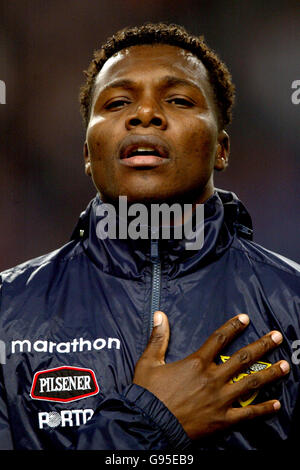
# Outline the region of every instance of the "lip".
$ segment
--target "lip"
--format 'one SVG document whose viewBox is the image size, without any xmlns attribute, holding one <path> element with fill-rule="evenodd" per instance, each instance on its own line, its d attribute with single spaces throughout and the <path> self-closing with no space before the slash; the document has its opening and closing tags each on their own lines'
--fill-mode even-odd
<svg viewBox="0 0 300 470">
<path fill-rule="evenodd" d="M 164 163 L 167 160 L 164 158 L 162 158 L 155 155 L 150 155 L 144 156 L 140 155 L 142 156 L 135 156 L 127 158 L 121 160 L 121 164 L 122 164 L 129 167 L 144 168 L 146 167 L 151 168 L 156 167 Z"/>
<path fill-rule="evenodd" d="M 130 135 L 125 137 L 125 138 L 122 142 L 119 153 L 119 157 L 123 165 L 131 167 L 141 168 L 145 167 L 152 168 L 160 165 L 166 163 L 166 160 L 169 159 L 169 149 L 167 145 L 164 140 L 157 136 L 153 135 Z M 143 155 L 138 155 L 130 156 L 135 150 L 140 147 L 150 147 L 154 150 L 153 154 Z"/>
</svg>

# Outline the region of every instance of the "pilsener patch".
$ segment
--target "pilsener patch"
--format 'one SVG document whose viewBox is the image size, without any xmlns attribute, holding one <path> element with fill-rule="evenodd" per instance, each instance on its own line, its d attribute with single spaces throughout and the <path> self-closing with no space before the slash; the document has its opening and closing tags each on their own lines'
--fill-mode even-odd
<svg viewBox="0 0 300 470">
<path fill-rule="evenodd" d="M 30 393 L 31 399 L 61 402 L 70 402 L 85 398 L 97 394 L 99 391 L 99 387 L 94 372 L 90 369 L 67 366 L 62 366 L 56 368 L 40 371 L 35 374 L 34 377 Z"/>
</svg>

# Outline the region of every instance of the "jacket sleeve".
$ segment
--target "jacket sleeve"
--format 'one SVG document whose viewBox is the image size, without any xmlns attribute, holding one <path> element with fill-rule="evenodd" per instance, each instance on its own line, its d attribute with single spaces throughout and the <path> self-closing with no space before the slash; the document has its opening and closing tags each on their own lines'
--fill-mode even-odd
<svg viewBox="0 0 300 470">
<path fill-rule="evenodd" d="M 0 450 L 13 450 L 13 445 L 10 427 L 8 414 L 6 402 L 6 396 L 3 381 L 2 367 L 1 366 L 0 375 Z"/>
<path fill-rule="evenodd" d="M 125 388 L 122 395 L 116 393 L 104 399 L 92 418 L 78 430 L 77 441 L 73 449 L 80 450 L 154 450 L 173 449 L 184 450 L 190 448 L 191 442 L 178 420 L 160 400 L 149 391 L 135 384 L 132 384 Z"/>
<path fill-rule="evenodd" d="M 3 345 L 2 331 L 0 328 L 0 450 L 13 450 L 13 445 L 10 427 L 7 407 L 6 398 L 6 394 L 4 384 L 3 376 L 3 372 L 2 368 L 5 361 L 5 350 L 1 349 Z M 0 304 L 1 306 L 2 284 L 2 278 L 0 274 Z"/>
</svg>

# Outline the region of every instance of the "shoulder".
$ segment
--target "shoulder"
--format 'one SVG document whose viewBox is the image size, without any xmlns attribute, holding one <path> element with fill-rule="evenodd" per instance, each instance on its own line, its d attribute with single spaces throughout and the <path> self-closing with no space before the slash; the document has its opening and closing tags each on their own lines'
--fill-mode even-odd
<svg viewBox="0 0 300 470">
<path fill-rule="evenodd" d="M 81 243 L 71 241 L 55 250 L 24 262 L 15 266 L 5 270 L 0 273 L 0 286 L 4 284 L 13 285 L 16 283 L 26 283 L 40 273 L 40 275 L 46 275 L 62 266 L 70 260 L 73 259 L 82 253 Z"/>
<path fill-rule="evenodd" d="M 252 241 L 240 238 L 236 238 L 232 246 L 232 248 L 238 251 L 243 256 L 247 258 L 249 263 L 257 267 L 257 269 L 261 268 L 262 270 L 277 273 L 277 275 L 289 275 L 300 281 L 300 265 L 296 262 L 287 258 L 282 255 L 272 251 Z"/>
</svg>

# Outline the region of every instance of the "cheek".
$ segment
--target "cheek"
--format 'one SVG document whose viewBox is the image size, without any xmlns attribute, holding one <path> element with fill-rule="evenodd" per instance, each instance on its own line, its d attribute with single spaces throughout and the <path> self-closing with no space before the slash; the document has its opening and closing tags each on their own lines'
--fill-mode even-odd
<svg viewBox="0 0 300 470">
<path fill-rule="evenodd" d="M 91 160 L 91 162 L 101 160 L 107 151 L 107 146 L 109 143 L 109 139 L 107 139 L 107 133 L 102 132 L 100 126 L 93 125 L 95 126 L 89 126 L 87 133 L 87 141 L 88 149 Z"/>
<path fill-rule="evenodd" d="M 105 151 L 104 144 L 105 146 L 105 140 L 99 130 L 93 127 L 90 127 L 87 132 L 87 136 L 86 137 L 89 155 L 91 163 L 91 169 L 93 181 L 98 190 L 100 190 L 103 183 L 103 178 L 104 174 L 103 167 Z"/>
<path fill-rule="evenodd" d="M 185 133 L 183 140 L 183 144 L 182 149 L 185 156 L 187 160 L 191 163 L 200 160 L 204 163 L 209 162 L 214 159 L 215 152 L 217 143 L 217 133 L 214 126 L 205 125 L 207 126 L 198 126 L 193 128 L 191 127 L 188 132 Z"/>
<path fill-rule="evenodd" d="M 93 164 L 93 162 L 101 160 L 101 156 L 103 148 L 101 141 L 101 139 L 97 138 L 98 139 L 92 138 L 87 138 L 87 141 L 88 149 L 91 161 L 91 164 Z"/>
</svg>

